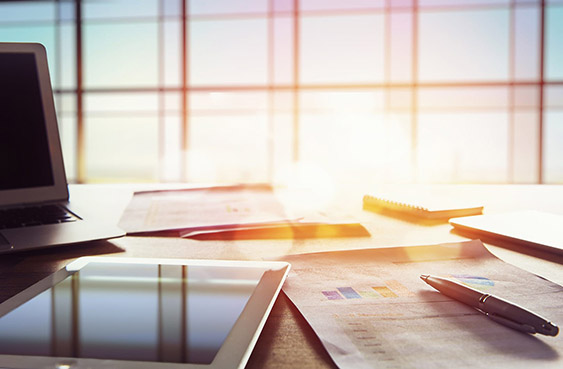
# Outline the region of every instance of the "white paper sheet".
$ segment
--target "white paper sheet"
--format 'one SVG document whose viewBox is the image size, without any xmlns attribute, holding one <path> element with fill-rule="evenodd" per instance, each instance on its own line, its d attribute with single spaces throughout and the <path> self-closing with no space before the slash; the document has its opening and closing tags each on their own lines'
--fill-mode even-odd
<svg viewBox="0 0 563 369">
<path fill-rule="evenodd" d="M 286 210 L 278 200 L 270 186 L 264 185 L 242 185 L 236 186 L 215 187 L 196 189 L 142 192 L 136 193 L 124 213 L 118 225 L 129 234 L 173 230 L 219 229 L 223 227 L 246 224 L 265 224 L 288 221 L 296 218 L 288 215 Z"/>
<path fill-rule="evenodd" d="M 525 334 L 495 323 L 475 310 L 434 290 L 419 278 L 422 273 L 451 278 L 518 304 L 558 324 L 563 324 L 563 287 L 550 282 L 501 261 L 488 252 L 479 240 L 469 242 L 427 246 L 331 252 L 288 256 L 282 259 L 292 263 L 292 271 L 283 289 L 311 325 L 338 366 L 346 368 L 470 367 L 474 368 L 509 367 L 560 367 L 563 356 L 563 334 L 553 337 Z"/>
</svg>

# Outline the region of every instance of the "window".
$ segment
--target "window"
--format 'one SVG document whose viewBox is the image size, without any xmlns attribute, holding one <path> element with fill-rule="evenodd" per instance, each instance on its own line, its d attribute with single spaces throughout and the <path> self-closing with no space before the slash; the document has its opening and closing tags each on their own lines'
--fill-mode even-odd
<svg viewBox="0 0 563 369">
<path fill-rule="evenodd" d="M 47 47 L 67 170 L 70 179 L 81 182 L 112 181 L 283 182 L 284 174 L 301 164 L 336 184 L 351 182 L 508 183 L 563 183 L 563 42 L 563 0 L 138 0 L 133 7 L 130 0 L 46 0 L 42 1 L 0 1 L 0 41 L 36 41 Z"/>
</svg>

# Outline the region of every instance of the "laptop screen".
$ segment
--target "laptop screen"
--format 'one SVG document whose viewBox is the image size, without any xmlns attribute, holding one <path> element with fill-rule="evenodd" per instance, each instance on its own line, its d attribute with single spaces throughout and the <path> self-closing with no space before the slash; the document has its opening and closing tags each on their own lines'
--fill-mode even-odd
<svg viewBox="0 0 563 369">
<path fill-rule="evenodd" d="M 35 187 L 52 186 L 54 182 L 51 159 L 50 158 L 47 133 L 39 83 L 38 72 L 34 53 L 0 53 L 0 190 L 22 189 Z"/>
</svg>

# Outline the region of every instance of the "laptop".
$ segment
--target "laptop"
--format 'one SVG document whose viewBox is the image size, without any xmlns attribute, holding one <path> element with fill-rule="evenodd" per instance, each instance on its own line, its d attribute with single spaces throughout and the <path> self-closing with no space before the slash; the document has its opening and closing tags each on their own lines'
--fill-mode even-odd
<svg viewBox="0 0 563 369">
<path fill-rule="evenodd" d="M 33 43 L 0 43 L 0 253 L 9 253 L 32 249 L 117 237 L 124 235 L 123 231 L 112 225 L 101 225 L 73 211 L 70 203 L 66 177 L 65 173 L 47 61 L 46 50 L 42 45 Z"/>
</svg>

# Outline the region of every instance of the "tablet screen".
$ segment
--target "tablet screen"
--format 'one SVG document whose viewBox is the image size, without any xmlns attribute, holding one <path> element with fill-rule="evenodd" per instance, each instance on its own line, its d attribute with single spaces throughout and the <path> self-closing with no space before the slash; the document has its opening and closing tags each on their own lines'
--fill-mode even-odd
<svg viewBox="0 0 563 369">
<path fill-rule="evenodd" d="M 219 266 L 110 263 L 88 263 L 85 267 L 0 318 L 0 354 L 66 357 L 204 364 L 211 363 L 265 272 L 264 268 Z"/>
</svg>

